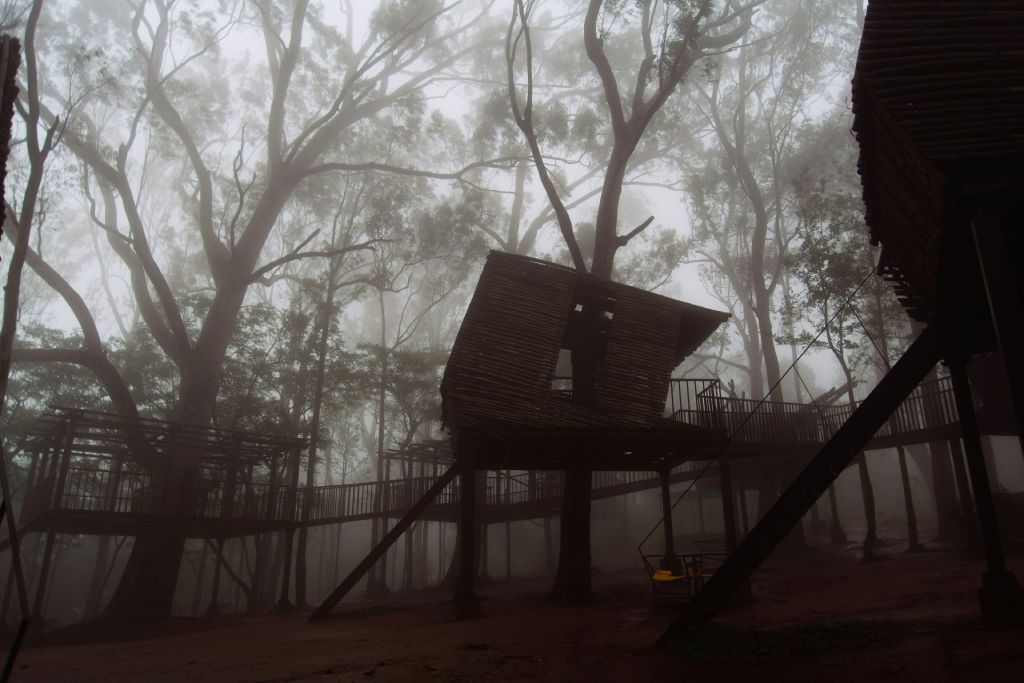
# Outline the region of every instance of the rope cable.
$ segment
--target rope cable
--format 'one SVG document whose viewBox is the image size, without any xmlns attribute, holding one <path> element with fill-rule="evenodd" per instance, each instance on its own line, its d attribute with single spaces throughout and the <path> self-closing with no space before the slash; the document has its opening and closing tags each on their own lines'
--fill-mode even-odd
<svg viewBox="0 0 1024 683">
<path fill-rule="evenodd" d="M 690 484 L 675 500 L 669 508 L 669 515 L 673 511 L 708 469 L 725 451 L 750 420 L 768 400 L 775 390 L 794 368 L 803 357 L 814 345 L 831 324 L 836 320 L 839 315 L 854 299 L 875 273 L 875 268 L 872 268 L 867 275 L 810 341 L 770 388 L 764 397 L 760 399 L 752 411 L 746 415 L 739 425 L 729 436 L 713 458 L 709 459 Z M 664 522 L 663 515 L 638 545 L 638 551 L 642 554 L 643 546 Z M 754 456 L 756 460 L 760 461 L 759 456 Z"/>
</svg>

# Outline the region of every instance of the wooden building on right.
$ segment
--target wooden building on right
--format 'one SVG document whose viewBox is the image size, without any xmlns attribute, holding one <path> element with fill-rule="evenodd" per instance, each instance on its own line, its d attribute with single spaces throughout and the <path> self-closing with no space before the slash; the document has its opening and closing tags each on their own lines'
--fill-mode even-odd
<svg viewBox="0 0 1024 683">
<path fill-rule="evenodd" d="M 1024 255 L 1024 3 L 1011 0 L 919 2 L 873 0 L 868 9 L 853 84 L 854 129 L 860 146 L 859 169 L 871 242 L 881 246 L 880 273 L 891 282 L 910 317 L 941 331 L 941 356 L 951 372 L 988 564 L 979 593 L 982 614 L 987 622 L 1024 622 L 1024 600 L 1014 575 L 1006 569 L 980 445 L 975 398 L 1001 394 L 997 382 L 1009 387 L 1013 430 L 1020 438 L 1024 429 L 1024 275 L 1016 265 Z M 1006 376 L 973 374 L 969 384 L 965 365 L 981 353 L 1001 358 Z"/>
<path fill-rule="evenodd" d="M 1014 0 L 870 0 L 853 81 L 853 128 L 860 145 L 859 165 L 870 241 L 881 246 L 879 274 L 889 280 L 910 316 L 926 326 L 915 342 L 737 548 L 663 636 L 663 643 L 708 620 L 750 575 L 842 470 L 888 416 L 938 362 L 949 366 L 987 563 L 978 593 L 983 620 L 991 624 L 1024 624 L 1024 591 L 1006 566 L 981 446 L 976 406 L 992 388 L 968 379 L 967 364 L 981 355 L 1001 356 L 1005 378 L 999 378 L 1009 389 L 1016 435 L 1024 434 L 1024 273 L 1018 265 L 1024 255 L 1024 3 Z"/>
</svg>

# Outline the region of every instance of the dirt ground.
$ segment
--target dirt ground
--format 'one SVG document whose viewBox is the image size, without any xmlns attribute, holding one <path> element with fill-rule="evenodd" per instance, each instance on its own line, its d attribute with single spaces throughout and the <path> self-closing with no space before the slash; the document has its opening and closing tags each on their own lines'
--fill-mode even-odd
<svg viewBox="0 0 1024 683">
<path fill-rule="evenodd" d="M 676 613 L 671 607 L 653 605 L 646 576 L 641 573 L 596 573 L 597 601 L 585 608 L 561 607 L 544 602 L 547 579 L 522 579 L 483 586 L 485 617 L 457 623 L 449 597 L 435 592 L 396 596 L 387 601 L 344 603 L 340 615 L 320 624 L 307 624 L 307 612 L 284 616 L 230 617 L 213 620 L 172 619 L 153 632 L 129 639 L 76 635 L 77 644 L 58 644 L 69 636 L 37 637 L 20 656 L 13 680 L 36 681 L 451 681 L 863 681 L 1024 681 L 1024 630 L 989 630 L 980 624 L 975 591 L 983 568 L 980 559 L 961 557 L 945 548 L 911 555 L 892 544 L 878 562 L 862 563 L 854 550 L 819 546 L 795 555 L 772 558 L 753 581 L 753 601 L 726 609 L 708 629 L 670 653 L 652 645 Z M 1024 577 L 1024 561 L 1010 563 L 1019 577 Z"/>
</svg>

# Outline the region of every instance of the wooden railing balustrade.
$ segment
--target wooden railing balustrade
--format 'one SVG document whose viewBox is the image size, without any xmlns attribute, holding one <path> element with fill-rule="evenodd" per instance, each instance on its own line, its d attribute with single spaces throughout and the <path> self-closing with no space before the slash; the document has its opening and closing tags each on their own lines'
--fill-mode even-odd
<svg viewBox="0 0 1024 683">
<path fill-rule="evenodd" d="M 88 441 L 76 442 L 74 414 L 38 441 L 25 490 L 21 519 L 29 520 L 51 511 L 162 516 L 191 519 L 292 524 L 321 524 L 403 513 L 415 504 L 438 479 L 431 476 L 311 487 L 295 486 L 272 465 L 257 475 L 270 481 L 258 481 L 254 465 L 237 464 L 201 470 L 202 476 L 188 478 L 149 473 L 127 461 L 127 450 L 99 458 Z M 672 380 L 666 408 L 669 418 L 701 427 L 721 430 L 731 435 L 730 443 L 748 444 L 815 445 L 824 443 L 847 420 L 854 406 L 759 401 L 724 396 L 719 381 L 714 379 Z M 875 437 L 893 437 L 955 425 L 957 418 L 950 380 L 942 378 L 921 384 L 881 428 Z M 484 477 L 479 501 L 486 506 L 514 506 L 558 499 L 562 494 L 562 473 L 491 471 Z M 597 471 L 592 474 L 594 491 L 657 482 L 657 473 L 642 471 Z M 459 500 L 459 485 L 451 483 L 438 495 L 432 506 L 454 506 Z M 686 461 L 673 470 L 678 473 L 701 467 L 702 462 Z M 310 499 L 308 518 L 303 516 L 306 500 Z"/>
</svg>

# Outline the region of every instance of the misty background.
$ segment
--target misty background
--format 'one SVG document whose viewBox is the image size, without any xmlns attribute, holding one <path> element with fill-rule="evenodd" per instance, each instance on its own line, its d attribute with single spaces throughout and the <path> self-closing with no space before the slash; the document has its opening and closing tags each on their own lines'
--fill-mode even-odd
<svg viewBox="0 0 1024 683">
<path fill-rule="evenodd" d="M 301 476 L 308 485 L 396 479 L 409 474 L 383 455 L 421 441 L 444 438 L 437 385 L 486 253 L 496 249 L 572 265 L 573 261 L 509 94 L 512 73 L 520 108 L 531 96 L 533 136 L 585 256 L 593 252 L 595 218 L 614 132 L 601 82 L 582 42 L 585 2 L 296 1 L 61 0 L 4 3 L 4 30 L 22 38 L 24 53 L 6 193 L 3 264 L 19 231 L 31 230 L 13 370 L 1 428 L 17 497 L 29 465 L 19 453 L 21 435 L 50 404 L 315 439 L 317 466 Z M 885 281 L 871 275 L 879 259 L 865 228 L 848 94 L 864 6 L 861 2 L 769 0 L 749 8 L 750 24 L 740 38 L 701 57 L 652 118 L 626 167 L 618 216 L 621 234 L 648 223 L 617 255 L 612 279 L 730 313 L 730 320 L 674 374 L 719 379 L 732 396 L 806 402 L 836 387 L 839 404 L 864 396 L 917 333 Z M 620 83 L 630 83 L 646 56 L 670 48 L 682 16 L 728 17 L 741 3 L 609 1 L 598 18 L 604 50 Z M 113 591 L 131 549 L 132 537 L 115 537 L 105 571 L 96 572 L 97 538 L 63 533 L 56 546 L 45 613 L 57 624 L 93 617 Z M 654 489 L 593 503 L 594 563 L 601 570 L 638 565 L 635 547 L 661 516 L 659 493 Z M 487 538 L 488 573 L 495 578 L 552 572 L 558 524 L 534 520 L 491 525 Z M 371 546 L 369 521 L 309 530 L 309 602 L 327 594 Z M 398 542 L 387 565 L 391 590 L 433 585 L 445 578 L 455 541 L 454 523 L 420 522 L 416 561 L 405 562 L 412 544 Z M 229 540 L 220 600 L 223 612 L 268 610 L 276 596 L 246 573 L 257 538 Z M 190 538 L 182 561 L 173 613 L 194 616 L 206 608 L 216 549 Z M 903 491 L 894 451 L 866 454 L 882 533 L 904 521 Z M 909 446 L 907 465 L 923 541 L 941 532 L 928 446 Z M 1024 491 L 1024 463 L 1015 439 L 990 437 L 987 442 L 997 488 Z M 710 533 L 722 530 L 720 498 L 710 490 L 676 510 L 676 533 Z M 863 483 L 852 467 L 836 484 L 842 520 L 852 542 L 864 535 Z M 511 22 L 528 18 L 531 57 L 508 51 Z M 99 582 L 99 603 L 88 605 L 86 586 Z"/>
</svg>

